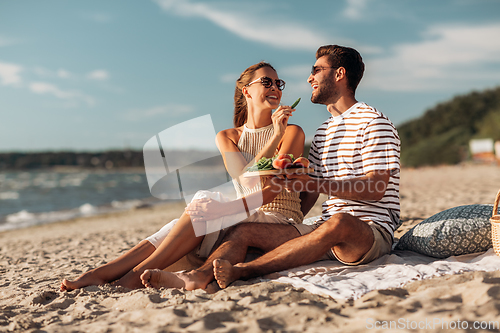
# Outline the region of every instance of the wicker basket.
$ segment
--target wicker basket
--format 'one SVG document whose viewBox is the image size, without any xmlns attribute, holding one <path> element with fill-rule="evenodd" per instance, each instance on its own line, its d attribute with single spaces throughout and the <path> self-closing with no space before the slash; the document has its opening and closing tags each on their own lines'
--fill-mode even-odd
<svg viewBox="0 0 500 333">
<path fill-rule="evenodd" d="M 492 216 L 490 219 L 491 225 L 492 235 L 492 242 L 495 253 L 499 256 L 500 256 L 500 214 L 498 214 L 498 208 L 500 200 L 500 190 L 497 194 L 494 204 Z"/>
</svg>

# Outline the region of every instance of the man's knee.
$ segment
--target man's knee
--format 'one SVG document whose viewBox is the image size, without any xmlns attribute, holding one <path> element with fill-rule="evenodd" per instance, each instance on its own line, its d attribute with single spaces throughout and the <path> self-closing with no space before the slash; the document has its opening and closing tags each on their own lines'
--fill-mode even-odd
<svg viewBox="0 0 500 333">
<path fill-rule="evenodd" d="M 342 213 L 340 214 L 336 214 L 326 221 L 317 229 L 319 235 L 326 237 L 333 235 L 340 236 L 334 238 L 340 238 L 349 237 L 350 234 L 358 232 L 360 227 L 359 223 L 364 223 L 353 216 L 349 214 Z"/>
<path fill-rule="evenodd" d="M 326 221 L 317 229 L 319 238 L 326 243 L 333 249 L 334 247 L 335 256 L 343 262 L 348 263 L 355 262 L 360 259 L 363 255 L 369 251 L 374 241 L 374 237 L 372 229 L 367 223 L 354 216 L 347 214 L 336 214 Z"/>
<path fill-rule="evenodd" d="M 323 226 L 324 224 L 324 229 L 330 231 L 337 231 L 344 228 L 349 228 L 351 219 L 350 220 L 351 215 L 347 214 L 335 214 L 321 225 Z"/>
</svg>

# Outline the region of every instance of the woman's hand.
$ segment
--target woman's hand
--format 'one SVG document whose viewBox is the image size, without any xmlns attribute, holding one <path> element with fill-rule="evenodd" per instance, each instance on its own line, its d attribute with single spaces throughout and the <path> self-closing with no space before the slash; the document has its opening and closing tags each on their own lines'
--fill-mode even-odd
<svg viewBox="0 0 500 333">
<path fill-rule="evenodd" d="M 201 199 L 197 200 L 194 200 L 190 203 L 189 203 L 185 209 L 186 214 L 190 216 L 192 222 L 200 222 L 212 220 L 222 217 L 225 215 L 224 203 L 211 199 Z"/>
<path fill-rule="evenodd" d="M 296 109 L 292 109 L 288 106 L 279 106 L 277 110 L 271 116 L 274 128 L 274 135 L 275 135 L 281 138 L 284 134 L 287 126 L 289 117 L 292 116 L 292 112 Z"/>
</svg>

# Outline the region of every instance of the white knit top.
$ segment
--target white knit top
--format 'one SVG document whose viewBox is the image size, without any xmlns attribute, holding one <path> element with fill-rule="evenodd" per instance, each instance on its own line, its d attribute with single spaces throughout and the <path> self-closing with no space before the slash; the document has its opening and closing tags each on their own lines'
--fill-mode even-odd
<svg viewBox="0 0 500 333">
<path fill-rule="evenodd" d="M 237 145 L 239 149 L 248 163 L 253 159 L 271 138 L 274 132 L 273 124 L 257 129 L 250 129 L 244 124 L 243 131 Z M 297 223 L 302 223 L 303 219 L 303 214 L 300 209 L 300 200 L 298 192 L 291 192 L 285 189 L 280 193 L 278 194 L 272 202 L 262 206 L 259 209 L 263 211 L 273 211 L 278 212 L 287 217 L 291 218 Z M 242 185 L 233 179 L 233 182 L 239 198 L 255 192 L 261 189 L 261 186 L 257 185 L 252 188 L 248 188 Z"/>
</svg>

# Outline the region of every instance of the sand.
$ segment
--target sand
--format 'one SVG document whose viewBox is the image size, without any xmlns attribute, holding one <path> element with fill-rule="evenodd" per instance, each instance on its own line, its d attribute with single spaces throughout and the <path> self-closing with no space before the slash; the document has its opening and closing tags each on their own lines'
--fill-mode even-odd
<svg viewBox="0 0 500 333">
<path fill-rule="evenodd" d="M 86 218 L 0 233 L 0 331 L 55 332 L 195 332 L 205 331 L 226 332 L 300 332 L 401 331 L 410 330 L 430 332 L 439 332 L 448 327 L 450 331 L 464 331 L 466 324 L 470 332 L 473 325 L 487 327 L 489 322 L 500 321 L 500 272 L 471 272 L 409 283 L 401 288 L 373 291 L 355 300 L 338 300 L 313 294 L 286 284 L 276 283 L 261 279 L 238 281 L 223 291 L 211 284 L 207 290 L 188 291 L 173 289 L 151 289 L 131 290 L 109 286 L 92 286 L 69 292 L 58 291 L 62 278 L 74 278 L 91 268 L 109 261 L 128 249 L 182 212 L 183 206 L 172 205 L 139 209 L 103 216 Z M 462 165 L 402 170 L 401 197 L 403 225 L 396 233 L 397 238 L 422 219 L 443 210 L 465 204 L 492 203 L 500 185 L 500 167 L 489 165 Z M 318 204 L 310 215 L 318 215 Z"/>
</svg>

